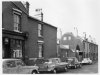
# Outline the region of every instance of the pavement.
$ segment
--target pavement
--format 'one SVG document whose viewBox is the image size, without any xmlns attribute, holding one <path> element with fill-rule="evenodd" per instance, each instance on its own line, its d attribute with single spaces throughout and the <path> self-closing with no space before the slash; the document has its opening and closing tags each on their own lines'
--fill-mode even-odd
<svg viewBox="0 0 100 75">
<path fill-rule="evenodd" d="M 74 69 L 69 69 L 69 71 L 68 72 L 64 72 L 60 74 L 97 74 L 98 72 L 98 62 L 95 62 L 97 63 L 93 63 L 92 65 L 84 65 L 80 68 Z"/>
</svg>

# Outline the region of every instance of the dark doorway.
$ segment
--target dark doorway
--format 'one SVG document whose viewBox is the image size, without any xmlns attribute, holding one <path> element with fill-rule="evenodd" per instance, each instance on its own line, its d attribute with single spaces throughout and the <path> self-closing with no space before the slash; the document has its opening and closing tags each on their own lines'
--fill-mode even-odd
<svg viewBox="0 0 100 75">
<path fill-rule="evenodd" d="M 80 48 L 78 44 L 76 47 L 77 48 L 75 49 L 80 51 Z"/>
<path fill-rule="evenodd" d="M 3 38 L 3 58 L 11 58 L 11 54 L 10 43 L 10 39 L 8 38 Z"/>
</svg>

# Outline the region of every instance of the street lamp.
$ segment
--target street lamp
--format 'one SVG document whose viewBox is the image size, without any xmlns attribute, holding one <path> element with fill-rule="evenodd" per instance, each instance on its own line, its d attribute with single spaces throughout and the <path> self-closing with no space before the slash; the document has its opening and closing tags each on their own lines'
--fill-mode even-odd
<svg viewBox="0 0 100 75">
<path fill-rule="evenodd" d="M 39 12 L 41 13 L 39 14 L 34 15 L 37 16 L 41 17 L 41 21 L 43 22 L 43 14 L 42 9 L 37 9 L 34 11 Z"/>
</svg>

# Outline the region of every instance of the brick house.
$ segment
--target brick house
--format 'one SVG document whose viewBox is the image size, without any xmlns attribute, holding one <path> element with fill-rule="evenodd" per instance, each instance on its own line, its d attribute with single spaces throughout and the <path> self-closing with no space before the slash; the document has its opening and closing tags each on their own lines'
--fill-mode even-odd
<svg viewBox="0 0 100 75">
<path fill-rule="evenodd" d="M 98 45 L 92 42 L 90 42 L 87 38 L 86 40 L 81 38 L 82 37 L 77 36 L 76 38 L 72 33 L 68 32 L 69 33 L 65 33 L 62 37 L 60 41 L 61 46 L 59 50 L 61 51 L 59 53 L 62 55 L 66 55 L 67 53 L 67 57 L 77 57 L 80 61 L 84 58 L 89 58 L 94 61 L 98 60 Z"/>
<path fill-rule="evenodd" d="M 84 58 L 89 58 L 93 61 L 97 61 L 98 59 L 98 45 L 90 41 L 89 42 L 87 38 L 86 40 L 83 40 L 84 50 Z"/>
<path fill-rule="evenodd" d="M 66 50 L 64 51 L 68 52 L 66 53 L 67 55 L 67 57 L 76 57 L 80 60 L 82 60 L 83 57 L 84 56 L 79 54 L 83 52 L 83 46 L 82 39 L 78 36 L 76 37 L 72 34 L 74 33 L 68 32 L 66 33 L 61 37 L 60 44 L 66 48 L 67 49 L 65 49 L 61 47 L 61 52 L 60 53 L 62 53 L 62 51 Z M 63 52 L 63 54 L 64 53 L 66 52 Z"/>
<path fill-rule="evenodd" d="M 2 3 L 2 48 L 3 58 L 34 58 L 43 57 L 45 58 L 56 57 L 57 53 L 57 45 L 56 47 L 57 43 L 56 44 L 57 36 L 57 28 L 47 23 L 43 22 L 40 21 L 30 16 L 29 15 L 29 4 L 30 3 L 26 2 L 26 7 L 21 3 L 23 2 L 13 1 L 15 2 L 9 1 L 10 2 L 4 1 Z"/>
</svg>

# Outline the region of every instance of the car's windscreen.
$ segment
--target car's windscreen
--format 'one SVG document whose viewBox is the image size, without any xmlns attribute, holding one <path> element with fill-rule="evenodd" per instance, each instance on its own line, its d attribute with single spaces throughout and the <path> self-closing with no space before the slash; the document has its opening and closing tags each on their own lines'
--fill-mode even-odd
<svg viewBox="0 0 100 75">
<path fill-rule="evenodd" d="M 10 68 L 15 67 L 16 67 L 15 61 L 7 61 L 5 65 Z"/>
<path fill-rule="evenodd" d="M 25 66 L 24 62 L 23 62 L 19 60 L 15 62 L 17 63 L 16 64 L 21 66 Z"/>
</svg>

